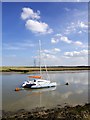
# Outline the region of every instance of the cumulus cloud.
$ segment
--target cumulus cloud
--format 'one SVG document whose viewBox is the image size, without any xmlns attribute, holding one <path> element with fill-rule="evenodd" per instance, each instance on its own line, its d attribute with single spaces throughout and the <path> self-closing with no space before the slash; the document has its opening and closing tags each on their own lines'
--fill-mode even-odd
<svg viewBox="0 0 90 120">
<path fill-rule="evenodd" d="M 73 43 L 76 45 L 81 46 L 84 44 L 82 42 L 78 41 L 77 41 Z"/>
<path fill-rule="evenodd" d="M 72 40 L 71 40 L 67 37 L 60 34 L 56 34 L 55 37 L 51 38 L 51 43 L 54 43 L 52 44 L 57 43 L 61 41 L 62 41 L 69 44 L 72 43 Z"/>
<path fill-rule="evenodd" d="M 83 32 L 87 32 L 88 30 L 88 24 L 82 21 L 78 21 L 76 22 L 71 22 L 73 23 L 69 24 L 70 25 L 66 27 L 68 28 L 65 29 L 65 34 L 69 34 L 73 32 L 75 32 L 79 33 L 79 34 Z"/>
<path fill-rule="evenodd" d="M 51 38 L 51 43 L 53 43 L 54 44 L 59 42 L 59 39 L 53 38 Z"/>
<path fill-rule="evenodd" d="M 57 57 L 54 55 L 46 53 L 42 53 L 42 58 L 49 60 L 51 59 L 55 59 Z"/>
<path fill-rule="evenodd" d="M 58 48 L 52 48 L 54 49 L 50 49 L 48 50 L 46 49 L 42 50 L 42 53 L 53 54 L 55 54 L 60 52 L 62 51 Z"/>
<path fill-rule="evenodd" d="M 53 32 L 53 30 L 49 28 L 48 24 L 44 23 L 45 22 L 41 22 L 34 20 L 27 20 L 25 25 L 27 29 L 28 29 L 35 33 L 47 34 L 48 32 L 48 34 Z"/>
<path fill-rule="evenodd" d="M 66 52 L 64 54 L 65 56 L 72 57 L 81 57 L 88 56 L 88 50 L 84 50 L 86 49 L 79 51 Z"/>
<path fill-rule="evenodd" d="M 53 59 L 53 63 L 55 59 L 56 61 L 58 58 L 57 57 L 57 53 L 60 53 L 62 51 L 58 48 L 54 48 L 52 49 L 45 49 L 41 50 L 41 58 L 47 59 L 47 60 L 50 64 L 50 60 Z M 35 56 L 34 58 L 38 58 L 39 60 L 39 56 Z"/>
<path fill-rule="evenodd" d="M 84 28 L 88 28 L 88 25 L 85 23 L 81 21 L 78 21 L 77 27 Z"/>
<path fill-rule="evenodd" d="M 22 8 L 21 18 L 24 20 L 31 18 L 32 19 L 40 19 L 40 15 L 39 17 L 40 14 L 40 11 L 35 12 L 30 8 Z"/>
<path fill-rule="evenodd" d="M 74 41 L 69 39 L 68 37 L 61 34 L 57 34 L 52 38 L 51 39 L 51 43 L 55 44 L 62 41 L 63 42 L 67 43 L 68 44 L 77 45 L 75 46 L 85 47 L 81 41 Z"/>
<path fill-rule="evenodd" d="M 59 37 L 63 36 L 61 35 L 63 34 L 58 33 L 54 36 Z"/>
<path fill-rule="evenodd" d="M 53 31 L 49 26 L 47 23 L 43 22 L 40 21 L 41 16 L 40 15 L 40 11 L 39 10 L 36 12 L 32 11 L 34 10 L 30 8 L 22 8 L 21 18 L 24 20 L 26 20 L 25 23 L 26 21 L 25 26 L 28 30 L 29 30 L 34 33 L 45 34 L 49 34 L 53 32 Z"/>
<path fill-rule="evenodd" d="M 77 32 L 80 34 L 82 34 L 82 31 Z"/>
<path fill-rule="evenodd" d="M 42 58 L 41 64 L 43 65 L 47 64 L 48 65 L 52 65 L 55 64 L 53 65 L 59 64 L 61 57 L 59 60 L 58 56 L 58 52 L 59 53 L 62 51 L 58 48 L 55 48 L 51 49 L 47 49 L 41 50 L 41 60 Z M 40 56 L 35 56 L 33 57 L 39 59 Z"/>
<path fill-rule="evenodd" d="M 69 40 L 68 37 L 64 36 L 61 36 L 60 40 L 69 44 L 72 43 L 72 40 Z"/>
<path fill-rule="evenodd" d="M 53 65 L 54 64 L 55 65 L 57 62 L 56 61 L 57 60 L 57 56 L 55 54 L 49 54 L 49 53 L 41 53 L 41 59 L 42 59 L 41 64 L 43 66 L 44 65 L 45 66 L 45 63 L 46 65 Z M 34 58 L 36 58 L 37 60 L 39 60 L 39 56 L 34 56 Z M 56 63 L 55 62 L 56 62 Z"/>
<path fill-rule="evenodd" d="M 58 48 L 57 48 L 52 49 L 56 52 L 60 52 L 61 50 Z"/>
<path fill-rule="evenodd" d="M 58 65 L 63 66 L 79 66 L 82 65 L 80 66 L 87 65 L 88 65 L 88 56 L 87 55 L 79 56 L 80 55 L 73 57 L 75 56 L 66 55 L 62 55 L 62 53 L 60 54 L 55 54 L 45 53 L 41 53 L 42 60 L 41 63 L 43 65 L 47 64 L 45 65 L 55 65 L 56 67 L 56 65 L 60 66 Z M 35 57 L 35 56 L 33 57 L 37 58 L 38 61 L 39 57 L 40 56 Z"/>
</svg>

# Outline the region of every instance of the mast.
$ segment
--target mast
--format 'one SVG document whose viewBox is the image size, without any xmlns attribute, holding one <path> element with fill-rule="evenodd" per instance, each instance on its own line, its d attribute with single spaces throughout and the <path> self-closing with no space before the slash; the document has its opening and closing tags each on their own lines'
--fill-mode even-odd
<svg viewBox="0 0 90 120">
<path fill-rule="evenodd" d="M 36 67 L 36 58 L 34 58 L 34 67 Z"/>
<path fill-rule="evenodd" d="M 50 81 L 50 77 L 48 73 L 47 67 L 45 63 L 45 61 L 44 61 L 46 72 L 48 81 L 49 79 Z"/>
<path fill-rule="evenodd" d="M 39 40 L 39 65 L 40 65 L 40 75 L 42 77 L 42 71 L 41 71 L 41 41 Z M 46 69 L 47 79 L 50 80 L 50 77 L 48 73 L 47 66 L 45 65 L 45 69 Z M 45 62 L 45 61 L 44 62 Z M 45 63 L 44 63 L 45 64 Z"/>
<path fill-rule="evenodd" d="M 40 71 L 40 77 L 42 75 L 41 70 L 41 41 L 39 39 L 39 59 Z"/>
</svg>

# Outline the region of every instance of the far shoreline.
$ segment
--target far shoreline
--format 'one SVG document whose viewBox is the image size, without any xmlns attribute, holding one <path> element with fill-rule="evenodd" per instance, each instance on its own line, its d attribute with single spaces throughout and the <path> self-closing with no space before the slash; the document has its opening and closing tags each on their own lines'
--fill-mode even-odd
<svg viewBox="0 0 90 120">
<path fill-rule="evenodd" d="M 59 73 L 61 74 L 68 73 L 78 73 L 87 72 L 87 74 L 90 70 L 64 70 L 62 71 L 48 71 L 48 73 L 53 73 L 51 74 L 55 73 Z M 25 72 L 14 72 L 16 71 L 3 72 L 0 71 L 0 75 L 4 75 L 15 74 L 28 74 L 26 75 L 35 74 L 39 74 L 40 72 L 39 71 Z M 46 73 L 44 72 L 46 71 L 42 71 L 42 74 Z"/>
<path fill-rule="evenodd" d="M 2 66 L 4 67 L 0 67 L 0 72 L 10 72 L 23 73 L 35 73 L 40 71 L 40 67 L 38 66 L 18 66 L 20 67 L 16 66 L 15 67 L 13 66 Z M 90 67 L 88 66 L 47 66 L 47 71 L 77 71 L 90 70 Z M 46 71 L 46 68 L 44 67 L 41 68 L 42 71 Z"/>
</svg>

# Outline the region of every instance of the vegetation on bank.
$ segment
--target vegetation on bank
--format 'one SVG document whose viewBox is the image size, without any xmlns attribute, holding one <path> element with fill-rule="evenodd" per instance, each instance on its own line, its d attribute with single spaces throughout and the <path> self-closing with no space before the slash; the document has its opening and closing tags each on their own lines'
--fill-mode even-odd
<svg viewBox="0 0 90 120">
<path fill-rule="evenodd" d="M 32 67 L 28 66 L 24 66 L 26 67 L 22 66 L 18 67 L 16 66 L 12 67 L 14 66 L 2 66 L 4 67 L 0 67 L 0 72 L 22 72 L 26 73 L 31 72 L 38 71 L 41 69 L 37 66 L 38 67 L 30 66 Z M 48 71 L 64 71 L 77 70 L 90 70 L 90 66 L 48 66 L 47 68 Z M 45 67 L 40 68 L 43 70 L 41 71 L 45 71 L 46 69 Z"/>
</svg>

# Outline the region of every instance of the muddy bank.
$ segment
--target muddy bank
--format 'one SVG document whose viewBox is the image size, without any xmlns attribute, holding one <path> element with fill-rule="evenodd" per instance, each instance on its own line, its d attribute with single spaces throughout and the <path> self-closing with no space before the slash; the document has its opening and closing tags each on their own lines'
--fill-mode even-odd
<svg viewBox="0 0 90 120">
<path fill-rule="evenodd" d="M 64 107 L 63 108 L 59 105 L 56 107 L 51 109 L 47 109 L 44 107 L 40 108 L 36 108 L 31 111 L 26 111 L 23 109 L 20 110 L 16 112 L 8 112 L 2 111 L 3 114 L 1 115 L 3 116 L 2 120 L 47 120 L 45 119 L 50 120 L 90 120 L 90 103 L 86 104 L 83 106 L 78 105 L 74 107 L 69 106 L 67 105 Z"/>
</svg>

